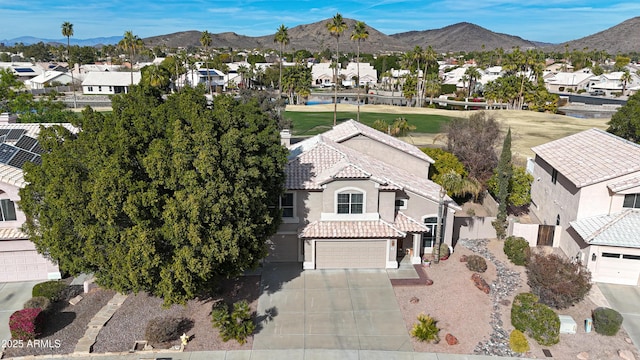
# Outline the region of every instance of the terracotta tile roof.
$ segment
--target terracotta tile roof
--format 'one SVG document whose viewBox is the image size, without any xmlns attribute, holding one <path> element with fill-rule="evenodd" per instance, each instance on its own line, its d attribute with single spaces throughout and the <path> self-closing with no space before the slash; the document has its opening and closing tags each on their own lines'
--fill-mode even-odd
<svg viewBox="0 0 640 360">
<path fill-rule="evenodd" d="M 435 161 L 416 147 L 394 137 L 367 126 L 354 120 L 349 120 L 335 126 L 332 130 L 327 131 L 323 135 L 336 142 L 340 143 L 348 139 L 358 135 L 362 135 L 400 150 L 406 153 L 433 164 Z"/>
<path fill-rule="evenodd" d="M 0 240 L 13 240 L 24 239 L 28 239 L 28 236 L 17 228 L 0 228 Z"/>
<path fill-rule="evenodd" d="M 303 228 L 299 235 L 300 238 L 404 238 L 406 234 L 385 221 L 379 220 L 361 221 L 316 221 L 309 224 Z"/>
<path fill-rule="evenodd" d="M 440 186 L 432 181 L 386 163 L 338 143 L 322 135 L 318 135 L 302 142 L 291 148 L 289 162 L 286 167 L 286 188 L 293 190 L 317 190 L 322 189 L 322 185 L 335 179 L 351 178 L 356 179 L 369 179 L 379 183 L 382 190 L 408 190 L 435 201 L 439 201 L 439 194 Z M 460 209 L 453 200 L 447 196 L 445 200 L 451 208 Z"/>
<path fill-rule="evenodd" d="M 21 188 L 25 186 L 26 184 L 23 177 L 23 170 L 15 167 L 0 163 L 0 182 L 16 186 Z"/>
<path fill-rule="evenodd" d="M 571 226 L 588 244 L 640 248 L 640 216 L 640 209 L 627 209 L 622 212 L 609 215 L 603 215 L 586 218 L 571 222 Z"/>
<path fill-rule="evenodd" d="M 635 172 L 640 171 L 640 145 L 628 141 L 599 129 L 591 129 L 531 148 L 533 152 L 544 160 L 579 188 Z"/>
<path fill-rule="evenodd" d="M 396 216 L 395 222 L 394 223 L 394 227 L 404 232 L 412 232 L 416 233 L 428 232 L 429 230 L 425 225 L 399 211 Z"/>
<path fill-rule="evenodd" d="M 626 180 L 610 184 L 608 184 L 608 188 L 612 191 L 614 192 L 618 192 L 626 190 L 632 188 L 640 186 L 640 176 L 637 176 Z"/>
</svg>

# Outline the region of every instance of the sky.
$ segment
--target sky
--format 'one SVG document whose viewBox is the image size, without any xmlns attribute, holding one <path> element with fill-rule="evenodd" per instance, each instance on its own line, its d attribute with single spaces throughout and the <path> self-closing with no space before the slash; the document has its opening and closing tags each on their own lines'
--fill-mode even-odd
<svg viewBox="0 0 640 360">
<path fill-rule="evenodd" d="M 61 24 L 66 21 L 73 23 L 75 39 L 86 39 L 99 37 L 120 36 L 129 30 L 142 38 L 189 30 L 208 31 L 212 33 L 230 32 L 250 36 L 272 35 L 282 23 L 289 28 L 328 19 L 339 13 L 344 17 L 359 20 L 387 35 L 408 31 L 437 29 L 461 22 L 469 22 L 495 32 L 518 36 L 526 40 L 559 43 L 578 39 L 612 27 L 626 20 L 640 15 L 640 0 L 581 0 L 520 0 L 516 1 L 496 0 L 443 0 L 439 1 L 419 0 L 356 0 L 342 1 L 300 0 L 296 1 L 262 0 L 219 1 L 191 0 L 174 1 L 160 0 L 86 0 L 82 1 L 0 0 L 0 40 L 28 36 L 50 39 L 62 39 Z"/>
</svg>

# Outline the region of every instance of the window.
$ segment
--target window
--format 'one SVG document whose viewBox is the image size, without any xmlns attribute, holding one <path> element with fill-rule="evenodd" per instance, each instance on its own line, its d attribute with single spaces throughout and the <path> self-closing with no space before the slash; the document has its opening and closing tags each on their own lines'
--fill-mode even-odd
<svg viewBox="0 0 640 360">
<path fill-rule="evenodd" d="M 601 256 L 603 257 L 610 258 L 620 258 L 620 254 L 616 253 L 613 253 L 603 252 Z"/>
<path fill-rule="evenodd" d="M 558 175 L 558 173 L 556 169 L 552 169 L 551 180 L 552 183 L 555 184 L 556 184 Z"/>
<path fill-rule="evenodd" d="M 102 91 L 102 87 L 100 86 L 98 86 L 98 91 L 101 92 Z"/>
<path fill-rule="evenodd" d="M 293 218 L 294 216 L 294 194 L 292 193 L 285 193 L 280 199 L 280 207 L 282 210 L 282 217 L 285 218 Z"/>
<path fill-rule="evenodd" d="M 407 199 L 399 199 L 395 200 L 395 205 L 396 209 L 407 209 Z"/>
<path fill-rule="evenodd" d="M 560 216 L 558 213 L 556 220 L 556 225 L 559 226 L 560 224 Z"/>
<path fill-rule="evenodd" d="M 362 193 L 357 193 L 339 193 L 337 196 L 337 214 L 363 214 L 363 203 L 364 199 Z"/>
<path fill-rule="evenodd" d="M 640 260 L 640 255 L 623 254 L 623 259 L 638 260 Z"/>
<path fill-rule="evenodd" d="M 14 202 L 8 199 L 4 199 L 0 200 L 0 207 L 1 213 L 0 215 L 2 216 L 1 221 L 11 221 L 16 220 L 16 215 Z"/>
<path fill-rule="evenodd" d="M 93 92 L 93 87 L 92 86 L 88 86 L 87 89 L 88 92 Z"/>
<path fill-rule="evenodd" d="M 427 227 L 428 231 L 422 234 L 423 247 L 431 247 L 435 244 L 436 236 L 437 221 L 437 217 L 429 217 L 424 219 L 424 225 Z"/>
<path fill-rule="evenodd" d="M 625 208 L 640 208 L 640 194 L 626 194 L 624 199 L 623 206 Z"/>
</svg>

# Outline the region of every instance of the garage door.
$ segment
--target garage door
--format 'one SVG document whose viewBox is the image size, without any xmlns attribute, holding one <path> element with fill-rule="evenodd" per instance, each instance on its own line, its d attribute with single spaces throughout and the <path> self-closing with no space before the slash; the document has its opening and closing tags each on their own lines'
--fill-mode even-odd
<svg viewBox="0 0 640 360">
<path fill-rule="evenodd" d="M 323 269 L 363 268 L 385 268 L 386 264 L 385 258 L 386 254 L 386 241 L 316 241 L 316 269 Z"/>
<path fill-rule="evenodd" d="M 638 285 L 638 281 L 640 274 L 640 256 L 636 255 L 610 252 L 603 252 L 597 262 L 596 270 L 593 275 L 593 280 L 597 282 L 602 282 L 625 285 Z"/>
<path fill-rule="evenodd" d="M 47 260 L 45 259 L 35 251 L 20 251 L 0 252 L 0 282 L 30 281 L 31 280 L 46 280 L 48 277 Z"/>
<path fill-rule="evenodd" d="M 268 255 L 265 261 L 274 262 L 298 262 L 298 247 L 300 241 L 296 234 L 279 235 L 277 234 L 267 241 Z"/>
</svg>

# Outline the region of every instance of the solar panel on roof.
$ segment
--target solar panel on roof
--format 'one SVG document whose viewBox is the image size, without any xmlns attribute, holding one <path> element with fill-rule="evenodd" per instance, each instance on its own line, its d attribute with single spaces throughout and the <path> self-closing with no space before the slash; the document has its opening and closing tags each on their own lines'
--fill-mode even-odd
<svg viewBox="0 0 640 360">
<path fill-rule="evenodd" d="M 21 129 L 11 129 L 7 134 L 7 140 L 18 140 L 26 131 L 27 130 Z"/>
<path fill-rule="evenodd" d="M 8 162 L 14 155 L 19 149 L 7 144 L 0 144 L 0 163 L 2 163 L 7 164 Z"/>
<path fill-rule="evenodd" d="M 44 151 L 39 144 L 40 143 L 36 143 L 34 147 L 30 150 L 33 152 L 37 154 L 42 154 Z"/>
<path fill-rule="evenodd" d="M 15 68 L 15 71 L 19 73 L 34 73 L 35 71 L 33 69 L 29 68 Z"/>
<path fill-rule="evenodd" d="M 42 164 L 42 160 L 40 155 L 35 155 L 32 161 L 33 163 L 37 165 L 41 165 Z"/>
<path fill-rule="evenodd" d="M 25 162 L 32 161 L 32 160 L 36 155 L 27 151 L 23 150 L 20 149 L 7 163 L 7 164 L 21 169 Z"/>
<path fill-rule="evenodd" d="M 0 135 L 6 135 L 9 131 L 11 129 L 0 129 Z"/>
<path fill-rule="evenodd" d="M 16 142 L 15 146 L 22 149 L 26 150 L 31 151 L 33 147 L 37 144 L 37 139 L 33 138 L 29 136 L 24 135 Z"/>
</svg>

